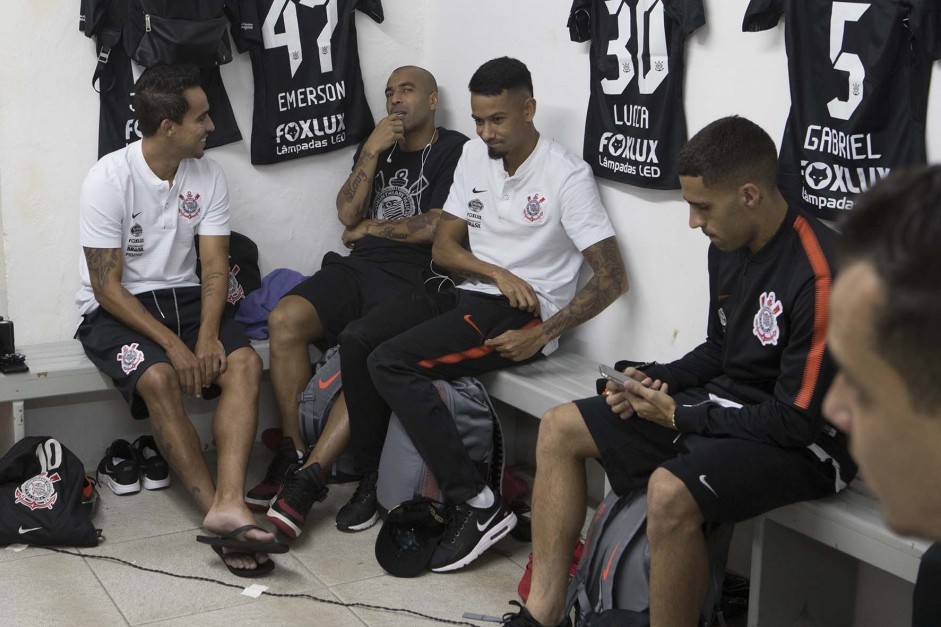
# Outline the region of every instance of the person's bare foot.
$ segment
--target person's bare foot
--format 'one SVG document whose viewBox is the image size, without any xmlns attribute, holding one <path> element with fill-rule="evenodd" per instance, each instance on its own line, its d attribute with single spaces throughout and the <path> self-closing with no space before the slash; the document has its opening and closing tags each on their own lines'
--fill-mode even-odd
<svg viewBox="0 0 941 627">
<path fill-rule="evenodd" d="M 215 506 L 207 513 L 202 526 L 207 531 L 221 536 L 246 525 L 253 525 L 257 524 L 249 509 L 241 503 L 241 507 L 237 506 L 226 508 Z M 255 553 L 254 556 L 233 556 L 232 558 L 224 557 L 224 561 L 230 566 L 237 569 L 251 570 L 268 561 L 270 557 L 265 553 Z M 259 529 L 250 529 L 236 536 L 239 539 L 249 539 L 264 542 L 276 542 L 275 534 Z M 245 553 L 236 548 L 223 548 L 223 553 Z"/>
</svg>

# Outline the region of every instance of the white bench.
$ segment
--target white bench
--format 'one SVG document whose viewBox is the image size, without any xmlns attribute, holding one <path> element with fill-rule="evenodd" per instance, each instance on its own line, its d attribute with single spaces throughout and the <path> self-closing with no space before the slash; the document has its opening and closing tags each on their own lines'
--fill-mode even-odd
<svg viewBox="0 0 941 627">
<path fill-rule="evenodd" d="M 90 393 L 115 389 L 111 379 L 100 372 L 85 354 L 80 343 L 76 339 L 57 342 L 17 347 L 18 351 L 25 355 L 29 372 L 5 375 L 0 373 L 0 412 L 9 415 L 10 424 L 6 433 L 13 443 L 25 436 L 25 422 L 24 401 L 67 395 Z M 269 344 L 267 340 L 252 341 L 254 348 L 262 358 L 264 371 L 269 369 Z"/>
<path fill-rule="evenodd" d="M 914 582 L 922 554 L 930 546 L 928 542 L 901 537 L 889 530 L 881 518 L 879 502 L 860 480 L 841 494 L 821 500 L 798 503 L 775 510 L 756 519 L 752 538 L 750 599 L 748 625 L 792 626 L 803 611 L 809 612 L 818 625 L 847 626 L 852 624 L 856 601 L 857 574 L 860 563 L 866 563 L 910 582 Z M 594 394 L 598 362 L 562 349 L 546 359 L 479 377 L 492 397 L 527 414 L 540 418 L 551 407 Z"/>
<path fill-rule="evenodd" d="M 810 615 L 818 625 L 838 626 L 854 624 L 860 563 L 868 564 L 909 582 L 914 583 L 922 555 L 931 544 L 926 541 L 902 537 L 889 530 L 882 519 L 879 502 L 862 480 L 857 480 L 841 494 L 821 500 L 798 503 L 772 511 L 757 519 L 752 542 L 750 595 L 748 625 L 775 626 L 792 626 L 803 611 Z"/>
</svg>

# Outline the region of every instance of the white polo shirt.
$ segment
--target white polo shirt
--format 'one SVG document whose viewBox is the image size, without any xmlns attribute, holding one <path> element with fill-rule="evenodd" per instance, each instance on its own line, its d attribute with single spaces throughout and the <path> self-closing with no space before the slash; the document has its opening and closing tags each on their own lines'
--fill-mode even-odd
<svg viewBox="0 0 941 627">
<path fill-rule="evenodd" d="M 172 185 L 162 180 L 149 168 L 142 154 L 142 142 L 136 142 L 123 149 L 110 153 L 96 163 L 85 178 L 80 197 L 80 246 L 92 248 L 121 248 L 123 255 L 122 285 L 132 294 L 160 289 L 201 285 L 194 269 L 196 265 L 195 235 L 221 236 L 229 235 L 229 206 L 226 182 L 221 168 L 209 158 L 182 160 Z M 98 307 L 92 289 L 85 257 L 82 251 L 80 258 L 81 288 L 76 297 L 80 317 Z"/>
<path fill-rule="evenodd" d="M 481 260 L 505 268 L 530 284 L 538 296 L 542 320 L 549 318 L 570 302 L 576 292 L 578 275 L 583 259 L 581 252 L 592 245 L 615 234 L 601 201 L 590 168 L 581 158 L 554 141 L 541 136 L 534 150 L 512 177 L 504 171 L 502 159 L 490 159 L 486 146 L 480 139 L 466 142 L 454 174 L 454 180 L 443 210 L 466 221 L 471 252 Z M 501 294 L 496 284 L 468 279 L 459 288 L 493 294 Z M 548 355 L 558 344 L 554 340 L 542 351 Z"/>
</svg>

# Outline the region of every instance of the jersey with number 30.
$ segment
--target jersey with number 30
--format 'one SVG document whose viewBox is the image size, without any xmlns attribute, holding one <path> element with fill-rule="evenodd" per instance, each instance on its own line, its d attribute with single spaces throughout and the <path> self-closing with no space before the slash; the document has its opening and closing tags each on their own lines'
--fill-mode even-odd
<svg viewBox="0 0 941 627">
<path fill-rule="evenodd" d="M 239 51 L 250 50 L 255 86 L 251 155 L 252 164 L 270 164 L 356 145 L 373 130 L 374 121 L 365 96 L 359 61 L 354 11 L 358 9 L 378 23 L 384 19 L 380 0 L 239 0 L 239 23 L 234 37 Z"/>
<path fill-rule="evenodd" d="M 758 31 L 773 28 L 784 14 L 786 26 L 786 48 L 789 61 L 791 108 L 781 146 L 778 183 L 789 202 L 823 219 L 834 219 L 854 206 L 854 197 L 885 177 L 893 168 L 926 162 L 925 127 L 932 60 L 941 59 L 941 0 L 752 0 L 746 12 L 742 30 Z"/>
<path fill-rule="evenodd" d="M 659 189 L 679 189 L 675 157 L 687 139 L 683 97 L 684 50 L 687 37 L 705 22 L 702 0 L 573 0 L 568 24 L 572 41 L 590 40 L 591 89 L 585 129 L 583 155 L 596 176 L 641 187 Z"/>
</svg>

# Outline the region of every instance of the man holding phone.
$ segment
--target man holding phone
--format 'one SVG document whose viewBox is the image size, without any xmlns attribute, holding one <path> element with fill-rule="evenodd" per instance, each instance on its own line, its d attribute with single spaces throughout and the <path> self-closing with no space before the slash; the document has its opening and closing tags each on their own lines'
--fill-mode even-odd
<svg viewBox="0 0 941 627">
<path fill-rule="evenodd" d="M 680 180 L 689 210 L 689 224 L 711 238 L 708 256 L 710 296 L 707 338 L 703 343 L 672 364 L 620 364 L 608 375 L 607 394 L 580 400 L 550 410 L 541 421 L 537 447 L 537 471 L 533 501 L 533 579 L 526 607 L 507 621 L 507 625 L 562 625 L 570 557 L 585 517 L 585 459 L 600 458 L 615 493 L 622 495 L 646 487 L 650 554 L 650 619 L 653 626 L 697 624 L 709 581 L 704 522 L 739 522 L 789 503 L 826 496 L 844 488 L 857 471 L 846 450 L 844 437 L 824 422 L 820 405 L 834 374 L 825 350 L 832 269 L 832 231 L 787 204 L 776 186 L 777 157 L 774 143 L 762 129 L 744 118 L 728 117 L 710 124 L 690 140 L 679 155 Z"/>
</svg>

